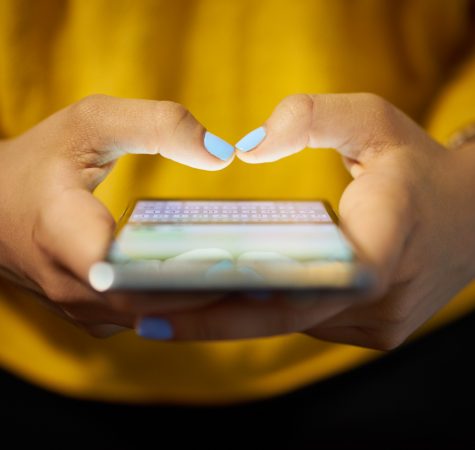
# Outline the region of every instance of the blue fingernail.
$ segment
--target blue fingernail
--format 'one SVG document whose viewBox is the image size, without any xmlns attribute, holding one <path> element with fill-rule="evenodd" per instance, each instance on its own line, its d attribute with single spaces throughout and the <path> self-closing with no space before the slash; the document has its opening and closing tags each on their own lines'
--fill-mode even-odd
<svg viewBox="0 0 475 450">
<path fill-rule="evenodd" d="M 222 139 L 215 135 L 207 131 L 205 132 L 204 139 L 204 146 L 211 154 L 224 161 L 228 160 L 232 155 L 234 151 L 234 147 Z"/>
<path fill-rule="evenodd" d="M 246 135 L 236 144 L 236 148 L 241 151 L 246 152 L 254 149 L 257 145 L 261 143 L 266 136 L 265 128 L 262 126 L 250 132 Z"/>
<path fill-rule="evenodd" d="M 136 331 L 139 336 L 150 339 L 163 340 L 170 340 L 173 336 L 173 329 L 169 321 L 159 318 L 143 318 L 140 322 Z"/>
</svg>

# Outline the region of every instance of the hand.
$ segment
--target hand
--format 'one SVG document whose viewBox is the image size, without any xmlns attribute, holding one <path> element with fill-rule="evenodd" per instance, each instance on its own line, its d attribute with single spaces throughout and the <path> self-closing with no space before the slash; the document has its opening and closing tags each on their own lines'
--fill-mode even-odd
<svg viewBox="0 0 475 450">
<path fill-rule="evenodd" d="M 47 305 L 63 316 L 98 336 L 108 335 L 122 327 L 133 327 L 137 314 L 159 313 L 202 306 L 216 299 L 216 297 L 189 297 L 163 296 L 159 299 L 144 295 L 102 295 L 92 290 L 86 281 L 89 267 L 95 262 L 104 259 L 115 227 L 114 220 L 107 210 L 91 193 L 110 171 L 117 158 L 126 153 L 158 154 L 189 166 L 207 170 L 220 170 L 233 160 L 223 161 L 212 155 L 203 145 L 204 128 L 181 105 L 164 101 L 127 100 L 103 96 L 91 96 L 58 112 L 17 138 L 0 143 L 0 270 L 4 276 L 36 292 Z"/>
<path fill-rule="evenodd" d="M 279 104 L 264 126 L 265 136 L 261 129 L 256 132 L 263 140 L 249 152 L 238 152 L 238 157 L 248 163 L 272 162 L 306 148 L 337 148 L 354 179 L 345 190 L 340 203 L 341 223 L 379 270 L 379 284 L 373 293 L 364 299 L 351 297 L 294 299 L 275 297 L 265 302 L 249 299 L 236 299 L 210 305 L 196 311 L 165 314 L 157 320 L 149 319 L 137 325 L 140 333 L 145 334 L 155 326 L 165 326 L 173 331 L 173 339 L 233 339 L 275 335 L 293 332 L 303 332 L 320 339 L 385 350 L 396 347 L 446 303 L 475 276 L 475 211 L 470 205 L 475 205 L 475 158 L 468 152 L 450 152 L 434 141 L 414 122 L 385 100 L 370 94 L 298 95 L 289 97 Z"/>
</svg>

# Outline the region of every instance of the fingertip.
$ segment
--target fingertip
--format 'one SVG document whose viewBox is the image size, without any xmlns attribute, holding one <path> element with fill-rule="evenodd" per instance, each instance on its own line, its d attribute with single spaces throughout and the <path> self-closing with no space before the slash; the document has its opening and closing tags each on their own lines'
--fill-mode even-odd
<svg viewBox="0 0 475 450">
<path fill-rule="evenodd" d="M 275 146 L 275 141 L 270 139 L 266 139 L 251 151 L 244 152 L 239 150 L 234 154 L 242 161 L 248 164 L 258 164 L 274 162 L 282 158 L 287 155 L 282 155 L 280 151 L 276 151 Z"/>
<path fill-rule="evenodd" d="M 224 161 L 215 159 L 212 164 L 208 164 L 200 168 L 203 170 L 209 171 L 211 172 L 218 171 L 222 170 L 226 168 L 234 161 L 235 157 L 235 153 L 233 153 L 229 159 L 225 160 Z"/>
<path fill-rule="evenodd" d="M 255 152 L 245 152 L 237 151 L 236 153 L 236 157 L 243 162 L 249 164 L 257 164 L 261 162 Z"/>
<path fill-rule="evenodd" d="M 241 152 L 248 152 L 254 149 L 265 139 L 266 135 L 266 131 L 264 127 L 265 126 L 261 126 L 248 133 L 236 143 L 235 148 Z"/>
<path fill-rule="evenodd" d="M 258 164 L 274 162 L 298 152 L 306 147 L 304 140 L 305 133 L 302 129 L 302 124 L 298 123 L 287 124 L 278 118 L 271 116 L 262 126 L 257 128 L 246 135 L 236 144 L 236 155 L 242 161 L 249 164 Z"/>
<path fill-rule="evenodd" d="M 234 152 L 234 147 L 223 139 L 219 137 L 208 131 L 206 131 L 204 135 L 203 143 L 206 150 L 214 156 L 222 161 L 227 161 L 233 156 Z"/>
</svg>

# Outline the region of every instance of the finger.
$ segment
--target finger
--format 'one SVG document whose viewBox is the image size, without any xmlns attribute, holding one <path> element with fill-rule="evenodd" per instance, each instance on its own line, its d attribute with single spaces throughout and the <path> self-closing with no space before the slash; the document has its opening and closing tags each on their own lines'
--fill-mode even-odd
<svg viewBox="0 0 475 450">
<path fill-rule="evenodd" d="M 84 327 L 89 334 L 94 337 L 99 338 L 107 338 L 120 333 L 130 330 L 130 327 L 125 327 L 113 324 L 103 324 L 99 325 L 92 325 Z"/>
<path fill-rule="evenodd" d="M 121 325 L 131 327 L 137 314 L 116 310 L 109 304 L 105 296 L 97 292 L 77 278 L 64 268 L 50 261 L 43 264 L 43 269 L 36 274 L 37 281 L 41 292 L 40 296 L 44 304 L 66 316 L 74 322 L 82 324 L 97 324 L 108 323 Z"/>
<path fill-rule="evenodd" d="M 136 332 L 143 337 L 155 339 L 192 340 L 223 340 L 252 338 L 279 335 L 302 331 L 338 312 L 348 306 L 349 299 L 329 299 L 325 301 L 317 299 L 311 304 L 305 302 L 304 306 L 299 306 L 299 299 L 292 302 L 285 298 L 276 298 L 272 300 L 250 300 L 233 298 L 190 313 L 169 314 L 158 317 L 145 317 L 136 323 Z"/>
<path fill-rule="evenodd" d="M 226 298 L 227 294 L 219 293 L 205 293 L 201 292 L 181 293 L 165 292 L 167 293 L 150 293 L 112 292 L 105 295 L 109 303 L 119 310 L 132 313 L 143 316 L 158 314 L 188 311 L 199 309 Z"/>
<path fill-rule="evenodd" d="M 372 304 L 361 303 L 340 312 L 317 326 L 307 330 L 307 334 L 317 338 L 342 343 L 361 346 L 381 350 L 390 350 L 402 344 L 412 332 L 416 330 L 423 322 L 420 317 L 428 317 L 420 313 L 424 311 L 424 302 L 418 304 L 411 299 L 416 294 L 412 283 L 400 283 L 391 287 L 391 291 L 386 295 Z M 420 292 L 419 288 L 415 289 Z"/>
<path fill-rule="evenodd" d="M 75 280 L 70 283 L 72 290 L 67 293 L 61 293 L 60 300 L 52 300 L 51 298 L 38 295 L 39 300 L 49 309 L 54 313 L 73 324 L 85 330 L 90 334 L 96 337 L 106 337 L 128 329 L 132 329 L 134 325 L 136 316 L 115 310 L 105 303 L 98 303 L 95 299 L 90 297 L 86 286 L 82 286 L 82 290 L 73 282 L 80 283 Z"/>
<path fill-rule="evenodd" d="M 104 206 L 88 191 L 77 189 L 69 189 L 57 195 L 54 201 L 42 207 L 34 225 L 33 238 L 42 250 L 61 265 L 83 280 L 87 280 L 88 271 L 92 264 L 102 260 L 105 256 L 112 238 L 115 225 L 113 218 Z"/>
<path fill-rule="evenodd" d="M 103 304 L 92 304 L 85 301 L 83 302 L 77 302 L 73 304 L 60 305 L 63 311 L 70 319 L 79 324 L 88 326 L 91 325 L 112 324 L 132 329 L 136 320 L 136 316 L 112 309 L 109 305 Z"/>
<path fill-rule="evenodd" d="M 231 145 L 207 132 L 191 113 L 181 105 L 174 102 L 115 98 L 103 95 L 95 95 L 86 98 L 56 113 L 25 134 L 23 138 L 38 142 L 38 136 L 51 136 L 52 142 L 46 142 L 50 152 L 52 148 L 67 149 L 71 155 L 71 159 L 81 168 L 88 167 L 88 176 L 94 179 L 97 174 L 96 168 L 106 166 L 124 154 L 159 154 L 180 163 L 196 168 L 207 170 L 220 170 L 229 164 L 234 150 Z M 87 179 L 88 188 L 94 188 L 90 184 L 91 180 Z"/>
<path fill-rule="evenodd" d="M 66 300 L 63 293 L 61 302 L 55 301 L 48 297 L 35 291 L 31 292 L 41 303 L 45 307 L 52 313 L 85 330 L 90 334 L 96 337 L 107 337 L 122 331 L 133 328 L 135 321 L 135 316 L 129 316 L 110 309 L 107 305 L 94 303 L 88 296 L 88 292 L 78 301 L 76 298 L 72 304 L 71 301 L 72 295 L 79 295 L 79 292 L 84 292 L 85 289 L 75 289 L 74 294 L 68 293 L 70 297 Z"/>
<path fill-rule="evenodd" d="M 73 274 L 68 268 L 51 258 L 51 254 L 43 254 L 42 257 L 37 259 L 37 265 L 31 273 L 37 286 L 37 292 L 53 301 L 57 303 L 71 303 L 77 300 L 84 300 L 90 302 L 101 303 L 105 303 L 105 298 L 102 293 L 97 292 Z"/>
<path fill-rule="evenodd" d="M 112 291 L 106 294 L 108 301 L 121 310 L 130 311 L 144 315 L 197 309 L 222 299 L 228 295 L 222 292 L 186 291 L 186 284 L 191 283 L 195 280 L 210 279 L 221 275 L 225 272 L 232 269 L 232 256 L 229 252 L 216 248 L 202 248 L 186 251 L 163 261 L 154 261 L 154 279 L 156 283 L 163 279 L 164 284 L 169 284 L 171 280 L 177 280 L 180 289 L 177 293 L 171 287 L 169 291 L 153 292 Z M 101 274 L 97 275 L 97 268 L 103 266 L 104 262 L 93 266 L 89 272 L 89 280 L 91 285 L 98 288 L 97 281 L 101 278 Z M 128 276 L 133 278 L 133 273 Z"/>
<path fill-rule="evenodd" d="M 163 101 L 124 99 L 100 95 L 87 98 L 65 110 L 76 129 L 85 134 L 85 144 L 90 148 L 99 150 L 106 162 L 109 158 L 115 158 L 126 153 L 135 153 L 157 154 L 192 167 L 209 170 L 218 170 L 227 165 L 223 160 L 228 160 L 232 153 L 232 148 L 223 148 L 222 152 L 216 151 L 217 156 L 211 153 L 205 146 L 205 129 L 188 110 L 178 103 Z M 216 141 L 216 145 L 226 147 L 223 143 Z"/>
<path fill-rule="evenodd" d="M 91 194 L 84 190 L 70 189 L 57 196 L 54 202 L 43 207 L 34 227 L 33 237 L 42 250 L 62 267 L 64 267 L 87 283 L 90 266 L 104 259 L 109 248 L 115 226 L 114 221 L 107 209 Z M 221 299 L 223 295 L 218 293 L 206 294 L 191 293 L 187 294 L 136 294 L 120 292 L 101 295 L 87 286 L 88 292 L 82 293 L 82 297 L 74 293 L 78 290 L 70 284 L 77 281 L 72 278 L 68 284 L 59 275 L 58 270 L 54 270 L 54 275 L 43 281 L 48 296 L 57 301 L 62 301 L 63 297 L 86 298 L 90 297 L 97 301 L 107 301 L 112 306 L 122 311 L 137 314 L 150 314 L 198 308 Z M 37 274 L 44 279 L 47 275 L 43 269 Z"/>
<path fill-rule="evenodd" d="M 371 94 L 338 94 L 310 95 L 300 94 L 287 97 L 278 105 L 264 125 L 265 136 L 258 145 L 245 152 L 241 151 L 237 152 L 238 157 L 245 162 L 252 163 L 271 162 L 295 153 L 307 147 L 316 148 L 335 148 L 343 155 L 351 160 L 363 162 L 386 147 L 400 145 L 413 139 L 422 139 L 423 131 L 399 110 L 378 96 Z"/>
<path fill-rule="evenodd" d="M 408 239 L 415 225 L 414 211 L 411 195 L 402 188 L 405 184 L 394 180 L 387 172 L 367 172 L 353 181 L 344 192 L 339 204 L 340 218 L 340 225 L 344 232 L 358 248 L 356 250 L 364 260 L 372 266 L 376 272 L 377 283 L 374 289 L 373 298 L 381 297 L 387 289 L 390 281 L 397 268 L 397 264 L 401 259 Z"/>
</svg>

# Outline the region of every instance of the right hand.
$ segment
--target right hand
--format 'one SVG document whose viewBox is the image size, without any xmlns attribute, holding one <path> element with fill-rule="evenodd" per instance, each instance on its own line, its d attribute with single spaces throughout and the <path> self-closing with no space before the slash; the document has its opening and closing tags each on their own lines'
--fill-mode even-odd
<svg viewBox="0 0 475 450">
<path fill-rule="evenodd" d="M 37 293 L 46 304 L 64 317 L 96 336 L 107 336 L 125 327 L 133 328 L 136 317 L 200 307 L 218 299 L 210 296 L 161 296 L 141 294 L 99 294 L 89 287 L 87 280 L 89 266 L 105 257 L 116 224 L 105 206 L 91 193 L 107 175 L 117 158 L 126 153 L 160 155 L 186 165 L 205 170 L 219 170 L 230 164 L 233 158 L 223 161 L 210 154 L 203 145 L 204 127 L 180 104 L 166 101 L 132 100 L 96 95 L 84 99 L 56 113 L 17 138 L 0 142 L 0 274 Z"/>
</svg>

